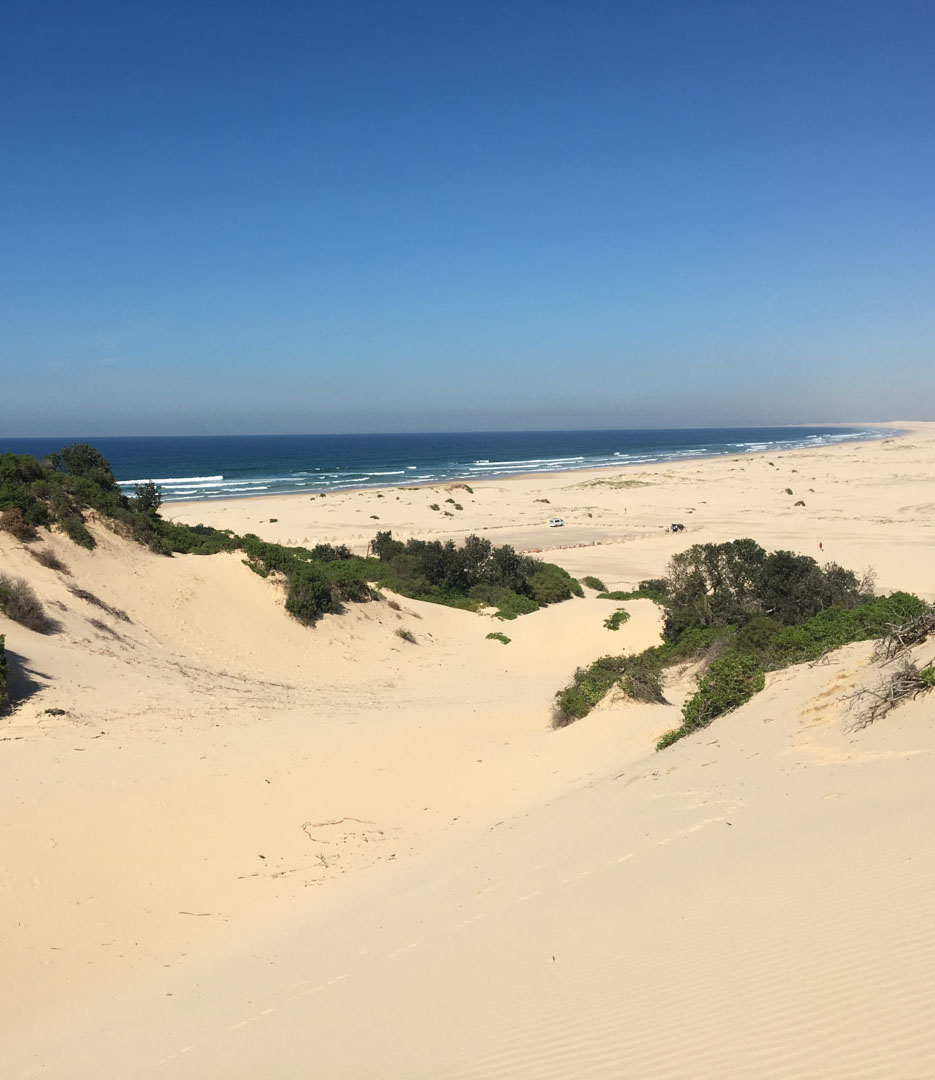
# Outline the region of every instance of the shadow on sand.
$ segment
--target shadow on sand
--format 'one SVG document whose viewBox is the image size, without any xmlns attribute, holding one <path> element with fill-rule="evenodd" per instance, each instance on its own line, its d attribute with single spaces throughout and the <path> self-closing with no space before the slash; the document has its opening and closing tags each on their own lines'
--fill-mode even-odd
<svg viewBox="0 0 935 1080">
<path fill-rule="evenodd" d="M 44 673 L 30 668 L 25 658 L 7 647 L 6 654 L 8 665 L 7 691 L 11 708 L 17 706 L 43 688 L 43 684 L 39 679 L 50 681 L 51 677 Z"/>
</svg>

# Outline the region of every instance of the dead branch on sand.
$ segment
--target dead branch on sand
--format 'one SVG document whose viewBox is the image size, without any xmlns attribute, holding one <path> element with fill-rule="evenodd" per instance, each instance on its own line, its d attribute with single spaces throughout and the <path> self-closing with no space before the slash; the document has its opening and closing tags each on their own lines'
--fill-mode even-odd
<svg viewBox="0 0 935 1080">
<path fill-rule="evenodd" d="M 845 695 L 844 699 L 850 702 L 849 709 L 857 709 L 857 715 L 848 730 L 855 731 L 863 729 L 887 714 L 901 702 L 912 699 L 933 688 L 931 673 L 935 657 L 932 661 L 921 669 L 911 661 L 906 661 L 876 688 L 862 687 L 852 694 Z"/>
</svg>

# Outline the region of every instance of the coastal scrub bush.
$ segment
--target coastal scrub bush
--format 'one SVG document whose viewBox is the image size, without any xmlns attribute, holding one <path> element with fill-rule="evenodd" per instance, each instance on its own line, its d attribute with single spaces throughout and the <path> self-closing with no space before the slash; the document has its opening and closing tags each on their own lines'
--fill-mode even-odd
<svg viewBox="0 0 935 1080">
<path fill-rule="evenodd" d="M 614 630 L 618 630 L 620 626 L 629 620 L 631 614 L 625 609 L 619 609 L 608 618 L 604 620 L 604 625 L 607 629 Z"/>
<path fill-rule="evenodd" d="M 552 712 L 553 727 L 563 727 L 588 714 L 615 685 L 634 700 L 642 702 L 665 703 L 660 679 L 661 663 L 651 649 L 643 653 L 631 656 L 604 656 L 585 668 L 577 668 L 571 685 L 557 693 Z"/>
<path fill-rule="evenodd" d="M 159 510 L 162 502 L 162 496 L 160 491 L 152 480 L 135 486 L 135 497 L 132 501 L 133 507 L 136 511 L 146 514 L 155 513 Z"/>
<path fill-rule="evenodd" d="M 650 580 L 641 582 L 636 590 L 630 591 L 601 591 L 596 598 L 620 601 L 624 601 L 640 599 L 649 599 L 662 606 L 667 602 L 666 583 L 661 580 Z"/>
<path fill-rule="evenodd" d="M 500 632 L 491 632 L 486 635 L 486 640 L 496 640 L 505 645 L 510 643 L 512 639 Z"/>
<path fill-rule="evenodd" d="M 593 590 L 603 593 L 607 589 L 604 583 L 601 579 L 591 575 L 581 578 L 581 583 L 585 586 Z"/>
<path fill-rule="evenodd" d="M 767 552 L 750 539 L 695 546 L 673 557 L 666 579 L 642 581 L 637 593 L 600 593 L 603 598 L 626 600 L 648 595 L 667 609 L 663 643 L 639 654 L 657 675 L 677 662 L 701 662 L 706 665 L 698 690 L 686 707 L 682 726 L 659 740 L 659 750 L 745 700 L 763 686 L 763 672 L 815 659 L 848 643 L 883 636 L 895 626 L 930 610 L 922 600 L 905 592 L 874 598 L 870 573 L 861 578 L 833 563 L 820 567 L 813 559 L 786 551 Z M 615 664 L 631 658 L 603 658 L 576 673 L 573 683 L 558 694 L 554 722 L 565 723 L 585 715 L 620 678 L 614 678 Z"/>
<path fill-rule="evenodd" d="M 551 563 L 542 563 L 540 568 L 527 576 L 527 582 L 533 599 L 542 604 L 556 603 L 569 599 L 573 596 L 583 597 L 583 590 L 580 583 L 561 567 Z"/>
<path fill-rule="evenodd" d="M 737 708 L 762 689 L 765 683 L 765 674 L 757 659 L 747 654 L 732 652 L 712 661 L 705 672 L 698 680 L 698 689 L 682 708 L 683 722 L 681 727 L 666 733 L 659 741 L 656 749 L 662 749 L 688 734 L 707 725 L 714 719 Z"/>
<path fill-rule="evenodd" d="M 25 518 L 22 510 L 15 506 L 0 513 L 0 531 L 5 531 L 21 542 L 28 543 L 37 539 L 39 534 L 36 526 Z"/>
<path fill-rule="evenodd" d="M 41 602 L 27 581 L 22 578 L 13 578 L 5 574 L 0 574 L 0 609 L 7 617 L 25 627 L 40 633 L 50 633 L 58 627 L 47 615 Z"/>
<path fill-rule="evenodd" d="M 563 601 L 582 592 L 580 584 L 560 567 L 516 552 L 510 545 L 494 547 L 488 539 L 471 534 L 459 547 L 454 541 L 411 539 L 405 542 L 395 540 L 389 530 L 377 533 L 368 547 L 379 565 L 370 572 L 379 584 L 409 597 L 471 610 L 487 606 L 497 607 L 499 617 L 509 619 L 534 611 L 541 605 Z"/>
<path fill-rule="evenodd" d="M 59 519 L 59 525 L 65 534 L 78 545 L 87 549 L 92 549 L 96 546 L 96 542 L 79 513 L 67 514 Z"/>
<path fill-rule="evenodd" d="M 329 584 L 313 567 L 307 567 L 292 576 L 289 582 L 285 606 L 287 611 L 301 622 L 310 625 L 314 623 L 323 615 L 337 610 Z"/>
</svg>

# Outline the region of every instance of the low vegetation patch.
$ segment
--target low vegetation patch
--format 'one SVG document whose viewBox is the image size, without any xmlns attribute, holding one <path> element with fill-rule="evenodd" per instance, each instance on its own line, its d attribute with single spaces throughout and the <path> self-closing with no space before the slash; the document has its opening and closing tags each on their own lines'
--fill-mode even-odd
<svg viewBox="0 0 935 1080">
<path fill-rule="evenodd" d="M 630 478 L 597 478 L 582 483 L 577 486 L 582 487 L 597 487 L 601 486 L 616 489 L 636 488 L 648 486 L 653 486 L 651 482 Z"/>
<path fill-rule="evenodd" d="M 553 707 L 552 722 L 554 727 L 563 727 L 585 716 L 600 703 L 611 689 L 616 687 L 635 701 L 658 703 L 665 703 L 661 682 L 662 663 L 652 649 L 645 652 L 630 656 L 604 656 L 585 668 L 578 668 L 571 684 L 557 694 Z"/>
<path fill-rule="evenodd" d="M 416 644 L 417 640 L 412 632 L 407 629 L 399 628 L 395 632 L 398 637 L 409 643 Z"/>
<path fill-rule="evenodd" d="M 628 591 L 601 591 L 596 598 L 618 601 L 625 601 L 641 599 L 649 599 L 663 606 L 666 602 L 666 583 L 661 580 L 649 580 L 641 582 L 636 590 Z"/>
<path fill-rule="evenodd" d="M 629 612 L 625 609 L 619 609 L 608 618 L 604 620 L 604 625 L 607 629 L 614 630 L 618 630 L 620 626 L 629 620 L 630 616 Z"/>
<path fill-rule="evenodd" d="M 505 645 L 510 643 L 512 639 L 500 632 L 491 632 L 486 635 L 486 640 L 495 640 L 500 642 Z"/>
<path fill-rule="evenodd" d="M 604 593 L 606 589 L 604 582 L 600 578 L 590 575 L 581 578 L 581 583 L 588 588 L 599 592 Z"/>
</svg>

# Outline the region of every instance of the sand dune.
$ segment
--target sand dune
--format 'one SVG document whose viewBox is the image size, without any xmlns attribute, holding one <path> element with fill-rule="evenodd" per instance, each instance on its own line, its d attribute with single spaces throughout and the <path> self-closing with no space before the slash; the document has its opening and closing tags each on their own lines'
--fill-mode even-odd
<svg viewBox="0 0 935 1080">
<path fill-rule="evenodd" d="M 851 646 L 823 664 L 779 672 L 746 707 L 659 755 L 652 746 L 674 722 L 690 676 L 670 688 L 671 707 L 608 701 L 583 722 L 556 733 L 548 725 L 550 698 L 580 663 L 658 640 L 659 613 L 647 600 L 627 603 L 632 618 L 615 634 L 602 626 L 614 605 L 590 595 L 508 623 L 509 646 L 486 640 L 490 618 L 406 600 L 359 605 L 309 631 L 287 617 L 275 585 L 250 573 L 236 556 L 159 558 L 96 527 L 100 548 L 86 553 L 59 536 L 48 541 L 72 573 L 67 578 L 39 566 L 8 535 L 0 534 L 2 569 L 28 577 L 63 630 L 38 636 L 0 617 L 21 689 L 33 691 L 0 725 L 5 780 L 0 795 L 0 1076 L 90 1077 L 921 1077 L 935 1073 L 935 1039 L 926 1023 L 933 986 L 932 697 L 918 699 L 871 728 L 853 732 L 841 697 L 874 677 L 867 645 Z M 172 514 L 283 540 L 364 543 L 377 526 L 405 535 L 461 535 L 477 529 L 620 587 L 663 572 L 668 555 L 694 542 L 744 535 L 878 573 L 879 585 L 935 598 L 935 517 L 931 514 L 935 425 L 908 425 L 911 434 L 879 443 L 629 470 L 515 479 L 457 489 L 458 518 L 440 518 L 431 488 L 170 506 Z M 126 620 L 73 595 L 68 584 L 90 591 Z M 686 521 L 687 536 L 664 533 L 668 520 Z M 555 512 L 570 522 L 563 531 L 542 524 Z"/>
</svg>

